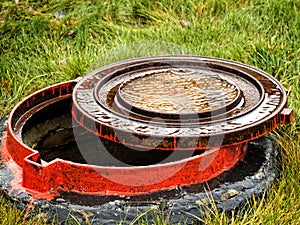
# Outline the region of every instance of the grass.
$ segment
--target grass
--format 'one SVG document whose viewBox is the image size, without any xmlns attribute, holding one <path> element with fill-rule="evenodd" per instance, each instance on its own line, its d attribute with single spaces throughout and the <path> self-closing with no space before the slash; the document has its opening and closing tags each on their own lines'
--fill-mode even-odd
<svg viewBox="0 0 300 225">
<path fill-rule="evenodd" d="M 294 111 L 294 122 L 290 125 L 282 126 L 272 134 L 278 141 L 282 147 L 281 153 L 283 166 L 281 178 L 260 202 L 253 200 L 242 214 L 235 215 L 231 218 L 222 213 L 209 214 L 203 219 L 205 224 L 300 224 L 300 218 L 300 142 L 299 138 L 300 128 L 299 122 L 300 104 L 300 1 L 290 0 L 178 0 L 171 1 L 131 0 L 92 1 L 76 0 L 38 0 L 20 0 L 18 5 L 14 1 L 2 0 L 0 4 L 0 117 L 8 114 L 16 103 L 29 94 L 48 85 L 82 76 L 100 66 L 127 58 L 150 55 L 186 53 L 224 58 L 242 62 L 259 68 L 279 79 L 288 92 L 289 105 Z M 0 223 L 5 224 L 44 224 L 43 219 L 35 218 L 29 221 L 23 221 L 22 213 L 14 207 L 11 207 L 1 196 L 0 205 Z M 168 223 L 166 215 L 157 214 L 156 224 Z M 53 14 L 59 10 L 65 11 L 66 15 L 62 18 L 55 18 Z M 137 218 L 136 223 L 146 223 L 145 220 Z"/>
</svg>

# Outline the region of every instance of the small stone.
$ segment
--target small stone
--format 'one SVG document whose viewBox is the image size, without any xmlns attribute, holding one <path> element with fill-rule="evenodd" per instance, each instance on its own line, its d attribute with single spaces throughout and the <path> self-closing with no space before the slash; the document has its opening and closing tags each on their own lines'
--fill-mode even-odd
<svg viewBox="0 0 300 225">
<path fill-rule="evenodd" d="M 56 201 L 58 203 L 62 203 L 66 201 L 62 198 L 57 198 Z"/>
<path fill-rule="evenodd" d="M 38 206 L 39 202 L 38 204 L 38 201 L 35 201 L 31 204 L 34 206 Z"/>
<path fill-rule="evenodd" d="M 207 198 L 203 198 L 196 201 L 195 203 L 200 206 L 202 205 L 206 205 L 210 203 L 210 199 L 206 197 Z"/>
<path fill-rule="evenodd" d="M 183 27 L 187 27 L 192 25 L 190 21 L 184 20 L 179 20 L 180 23 Z"/>
<path fill-rule="evenodd" d="M 33 197 L 29 194 L 25 192 L 21 192 L 18 196 L 18 200 L 19 199 L 24 202 L 31 202 L 32 198 Z"/>
<path fill-rule="evenodd" d="M 75 32 L 75 30 L 70 30 L 70 32 L 69 30 L 67 34 L 70 36 L 74 34 Z"/>
<path fill-rule="evenodd" d="M 16 191 L 15 189 L 11 191 L 10 194 L 11 196 L 15 198 L 17 196 L 18 196 L 19 193 L 17 189 Z"/>
<path fill-rule="evenodd" d="M 18 209 L 25 209 L 26 205 L 23 203 L 19 203 L 17 206 Z"/>
<path fill-rule="evenodd" d="M 60 10 L 56 12 L 55 11 L 54 16 L 55 18 L 60 19 L 64 17 L 65 17 L 66 14 L 64 14 L 66 13 L 61 10 Z"/>
<path fill-rule="evenodd" d="M 50 206 L 48 203 L 43 205 L 40 207 L 43 209 L 48 209 Z"/>
<path fill-rule="evenodd" d="M 241 192 L 234 189 L 229 189 L 228 191 L 223 194 L 222 193 L 221 200 L 223 201 L 227 200 L 236 196 L 240 194 Z"/>
<path fill-rule="evenodd" d="M 60 62 L 62 65 L 66 65 L 67 63 L 66 59 L 65 58 L 60 61 Z"/>
</svg>

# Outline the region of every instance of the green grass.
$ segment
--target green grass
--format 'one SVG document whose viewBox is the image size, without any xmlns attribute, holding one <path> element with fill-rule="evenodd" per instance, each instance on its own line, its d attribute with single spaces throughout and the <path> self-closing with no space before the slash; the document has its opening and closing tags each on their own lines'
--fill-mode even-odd
<svg viewBox="0 0 300 225">
<path fill-rule="evenodd" d="M 230 218 L 222 213 L 209 214 L 203 219 L 206 224 L 300 224 L 300 142 L 299 138 L 300 128 L 299 122 L 300 100 L 300 0 L 176 0 L 172 1 L 130 0 L 93 1 L 75 0 L 70 1 L 64 0 L 21 0 L 17 6 L 14 1 L 2 0 L 0 4 L 0 117 L 8 114 L 16 103 L 29 94 L 41 88 L 58 82 L 70 80 L 83 75 L 100 66 L 127 58 L 150 55 L 189 53 L 230 59 L 252 65 L 265 71 L 279 79 L 288 92 L 289 105 L 294 111 L 294 122 L 290 125 L 282 126 L 272 134 L 282 146 L 281 154 L 283 166 L 281 178 L 260 202 L 253 200 L 246 208 L 244 214 L 239 214 Z M 38 218 L 24 222 L 20 211 L 0 200 L 0 223 L 5 224 L 44 224 L 43 220 Z M 167 216 L 156 212 L 157 224 L 167 223 Z M 52 14 L 62 9 L 67 15 L 59 20 Z M 179 22 L 183 20 L 190 21 L 186 27 Z M 147 223 L 141 218 L 136 223 Z"/>
</svg>

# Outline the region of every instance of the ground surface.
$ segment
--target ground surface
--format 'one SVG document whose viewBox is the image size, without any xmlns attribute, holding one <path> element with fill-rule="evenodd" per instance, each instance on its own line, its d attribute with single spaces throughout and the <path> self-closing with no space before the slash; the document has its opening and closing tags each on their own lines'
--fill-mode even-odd
<svg viewBox="0 0 300 225">
<path fill-rule="evenodd" d="M 282 147 L 280 153 L 282 157 L 282 176 L 260 201 L 253 200 L 245 210 L 244 213 L 229 217 L 222 213 L 214 211 L 201 220 L 207 224 L 299 224 L 300 212 L 300 172 L 299 124 L 300 102 L 300 0 L 231 0 L 169 1 L 163 0 L 159 1 L 141 0 L 101 1 L 66 0 L 40 1 L 11 1 L 3 0 L 0 4 L 0 117 L 7 115 L 15 104 L 25 96 L 43 87 L 62 81 L 70 80 L 83 75 L 102 65 L 128 58 L 148 55 L 189 53 L 230 59 L 252 65 L 265 71 L 279 79 L 288 92 L 289 106 L 294 109 L 295 119 L 291 125 L 282 126 L 271 134 Z M 35 218 L 29 221 L 23 221 L 23 213 L 7 204 L 4 199 L 1 199 L 0 224 L 44 224 L 43 218 Z M 168 223 L 168 216 L 154 211 L 157 225 Z M 143 219 L 137 218 L 132 223 L 148 223 Z M 77 224 L 75 217 L 70 219 L 68 223 Z"/>
</svg>

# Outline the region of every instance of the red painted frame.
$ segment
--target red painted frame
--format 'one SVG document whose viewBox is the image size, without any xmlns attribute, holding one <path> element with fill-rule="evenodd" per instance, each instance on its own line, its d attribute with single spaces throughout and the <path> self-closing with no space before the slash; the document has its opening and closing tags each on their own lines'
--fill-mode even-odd
<svg viewBox="0 0 300 225">
<path fill-rule="evenodd" d="M 71 81 L 54 85 L 36 92 L 23 100 L 13 109 L 8 120 L 8 127 L 6 136 L 2 139 L 1 155 L 8 167 L 13 171 L 16 176 L 12 183 L 16 189 L 25 189 L 37 197 L 51 198 L 56 195 L 59 195 L 59 191 L 75 192 L 75 193 L 99 195 L 125 195 L 130 196 L 137 195 L 184 186 L 207 181 L 232 168 L 238 161 L 243 160 L 246 153 L 246 143 L 231 146 L 217 147 L 208 150 L 202 154 L 178 161 L 170 163 L 155 165 L 135 167 L 103 167 L 76 163 L 60 159 L 56 159 L 48 163 L 40 163 L 40 153 L 24 144 L 22 140 L 15 132 L 15 116 L 19 113 L 18 110 L 24 107 L 26 111 L 43 102 L 43 96 L 47 96 L 47 101 L 51 101 L 56 98 L 59 99 L 70 98 L 72 90 L 76 83 L 75 81 Z"/>
</svg>

